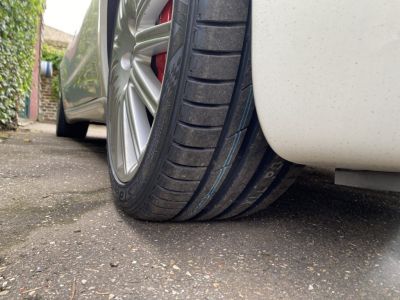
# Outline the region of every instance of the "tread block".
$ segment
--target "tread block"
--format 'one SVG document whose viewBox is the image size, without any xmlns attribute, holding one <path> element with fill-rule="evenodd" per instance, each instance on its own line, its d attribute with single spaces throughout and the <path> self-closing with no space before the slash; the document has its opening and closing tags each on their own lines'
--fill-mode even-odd
<svg viewBox="0 0 400 300">
<path fill-rule="evenodd" d="M 181 109 L 180 116 L 180 120 L 185 123 L 201 126 L 212 126 L 214 127 L 219 126 L 223 126 L 229 107 L 227 106 L 200 106 L 184 101 Z"/>
<path fill-rule="evenodd" d="M 229 54 L 219 55 L 200 53 L 198 52 L 193 54 L 190 62 L 189 75 L 192 77 L 207 80 L 235 80 L 237 75 L 241 56 L 240 54 Z"/>
<path fill-rule="evenodd" d="M 230 82 L 212 83 L 212 82 L 208 83 L 199 81 L 192 80 L 188 80 L 186 84 L 184 98 L 192 102 L 195 102 L 207 104 L 229 104 L 231 100 L 235 83 L 234 81 Z"/>
<path fill-rule="evenodd" d="M 181 144 L 193 147 L 216 147 L 223 127 L 212 127 L 208 128 L 191 126 L 181 123 L 179 123 L 176 130 L 175 135 L 175 141 Z"/>
<path fill-rule="evenodd" d="M 246 27 L 245 25 L 229 26 L 224 27 L 203 25 L 199 25 L 197 28 L 194 39 L 194 49 L 199 50 L 221 52 L 239 52 L 242 50 Z"/>
<path fill-rule="evenodd" d="M 191 199 L 193 193 L 191 192 L 179 192 L 171 191 L 161 187 L 162 186 L 157 186 L 154 190 L 152 194 L 153 195 L 161 199 L 174 201 L 177 202 L 183 202 L 185 203 Z"/>
<path fill-rule="evenodd" d="M 249 0 L 238 0 L 234 1 L 218 0 L 204 0 L 199 2 L 198 19 L 199 21 L 214 22 L 245 22 L 247 19 L 249 7 Z"/>
<path fill-rule="evenodd" d="M 186 202 L 182 202 L 170 201 L 166 200 L 153 196 L 151 196 L 151 200 L 155 207 L 164 208 L 168 210 L 178 210 L 178 213 L 186 204 Z"/>
<path fill-rule="evenodd" d="M 173 162 L 184 165 L 196 167 L 203 167 L 208 166 L 213 155 L 214 149 L 202 149 L 190 148 L 184 147 L 175 143 L 173 143 L 170 150 L 169 159 Z"/>
<path fill-rule="evenodd" d="M 163 169 L 165 173 L 166 174 L 171 177 L 178 179 L 189 180 L 201 180 L 206 170 L 206 167 L 191 167 L 178 165 L 173 163 L 169 161 L 167 161 L 164 166 Z"/>
<path fill-rule="evenodd" d="M 163 187 L 169 190 L 175 191 L 188 192 L 194 192 L 197 187 L 199 183 L 199 181 L 191 181 L 174 179 L 165 175 L 162 175 L 159 180 L 158 184 Z"/>
</svg>

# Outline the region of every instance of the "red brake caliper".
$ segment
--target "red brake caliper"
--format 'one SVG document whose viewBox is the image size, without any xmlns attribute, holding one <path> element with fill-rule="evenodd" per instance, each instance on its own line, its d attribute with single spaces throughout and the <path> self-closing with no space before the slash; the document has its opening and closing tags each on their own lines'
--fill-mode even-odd
<svg viewBox="0 0 400 300">
<path fill-rule="evenodd" d="M 165 52 L 154 56 L 155 68 L 155 72 L 157 76 L 158 79 L 162 82 L 164 78 L 166 65 L 167 53 Z M 172 18 L 172 16 L 173 0 L 169 0 L 168 2 L 161 13 L 159 19 L 159 24 L 165 23 L 170 21 Z"/>
</svg>

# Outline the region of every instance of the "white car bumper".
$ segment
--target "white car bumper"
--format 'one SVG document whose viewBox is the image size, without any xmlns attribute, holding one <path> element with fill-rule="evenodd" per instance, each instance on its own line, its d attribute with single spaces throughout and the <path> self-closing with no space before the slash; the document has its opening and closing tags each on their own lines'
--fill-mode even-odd
<svg viewBox="0 0 400 300">
<path fill-rule="evenodd" d="M 275 151 L 284 158 L 297 163 L 349 169 L 400 172 L 400 1 L 392 0 L 353 0 L 328 0 L 324 1 L 308 0 L 301 1 L 289 0 L 253 0 L 253 72 L 254 88 L 257 110 L 261 124 L 268 141 Z"/>
</svg>

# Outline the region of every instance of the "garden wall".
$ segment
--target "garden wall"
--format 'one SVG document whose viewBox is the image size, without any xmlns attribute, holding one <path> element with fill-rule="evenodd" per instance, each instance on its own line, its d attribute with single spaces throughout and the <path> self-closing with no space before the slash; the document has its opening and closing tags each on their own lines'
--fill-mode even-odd
<svg viewBox="0 0 400 300">
<path fill-rule="evenodd" d="M 56 120 L 57 104 L 58 100 L 52 91 L 52 80 L 57 80 L 57 74 L 51 78 L 48 78 L 44 76 L 41 76 L 41 95 L 40 104 L 39 121 L 46 122 L 53 122 Z"/>
</svg>

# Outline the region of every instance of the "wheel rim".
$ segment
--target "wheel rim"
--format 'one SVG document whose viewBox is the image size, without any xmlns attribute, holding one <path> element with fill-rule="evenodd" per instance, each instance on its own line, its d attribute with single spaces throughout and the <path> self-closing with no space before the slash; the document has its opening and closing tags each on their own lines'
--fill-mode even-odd
<svg viewBox="0 0 400 300">
<path fill-rule="evenodd" d="M 117 16 L 113 44 L 113 51 L 110 72 L 110 85 L 108 111 L 109 116 L 108 131 L 110 161 L 113 171 L 120 181 L 126 183 L 133 178 L 142 159 L 148 143 L 155 117 L 156 118 L 161 95 L 163 74 L 159 70 L 164 71 L 165 66 L 160 66 L 161 57 L 167 54 L 171 32 L 171 18 L 169 13 L 168 21 L 161 17 L 167 8 L 172 10 L 172 0 L 121 0 Z"/>
</svg>

